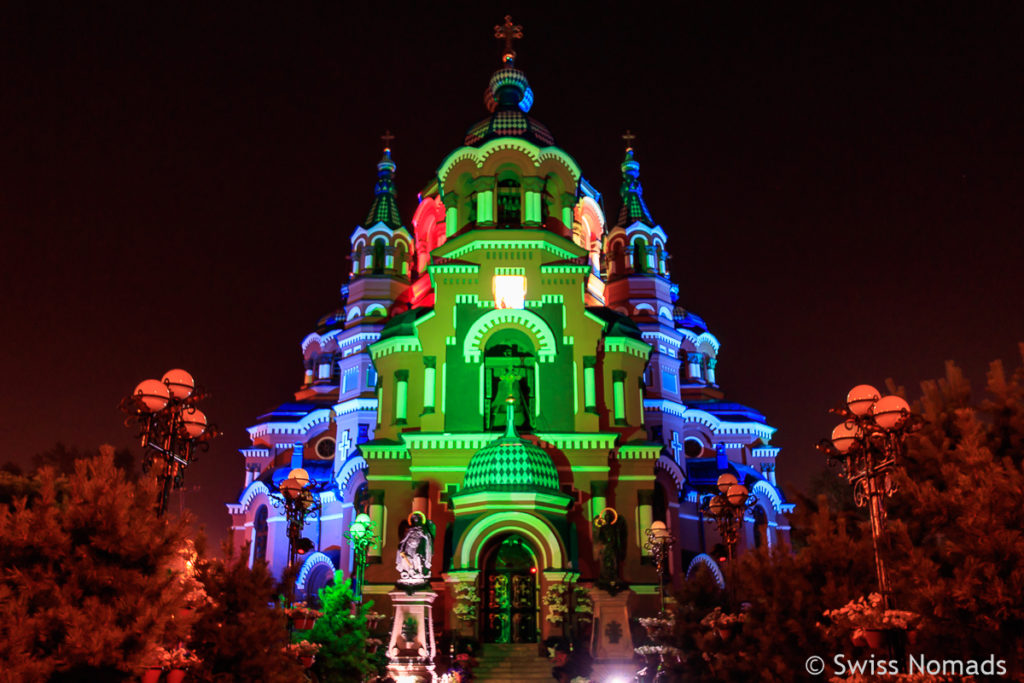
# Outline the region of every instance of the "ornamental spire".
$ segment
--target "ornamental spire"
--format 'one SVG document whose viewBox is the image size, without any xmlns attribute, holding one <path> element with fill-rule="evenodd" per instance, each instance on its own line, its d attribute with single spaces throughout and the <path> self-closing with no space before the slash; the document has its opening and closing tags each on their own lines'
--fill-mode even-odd
<svg viewBox="0 0 1024 683">
<path fill-rule="evenodd" d="M 620 167 L 623 179 L 620 191 L 622 203 L 617 223 L 624 228 L 638 221 L 652 227 L 656 225 L 644 200 L 642 186 L 639 180 L 639 164 L 634 158 L 633 142 L 637 136 L 628 130 L 621 136 L 626 145 L 624 159 Z"/>
<path fill-rule="evenodd" d="M 514 66 L 514 61 L 516 56 L 516 52 L 513 46 L 513 41 L 519 39 L 523 39 L 522 26 L 513 23 L 510 15 L 504 16 L 504 24 L 494 26 L 494 34 L 495 38 L 504 40 L 505 44 L 502 58 L 502 62 L 510 66 Z"/>
<path fill-rule="evenodd" d="M 378 177 L 374 190 L 374 199 L 365 221 L 364 226 L 368 228 L 379 223 L 383 223 L 393 229 L 398 229 L 402 225 L 397 203 L 394 176 L 397 167 L 391 158 L 390 142 L 396 137 L 387 131 L 380 137 L 384 144 L 382 157 L 377 165 Z"/>
</svg>

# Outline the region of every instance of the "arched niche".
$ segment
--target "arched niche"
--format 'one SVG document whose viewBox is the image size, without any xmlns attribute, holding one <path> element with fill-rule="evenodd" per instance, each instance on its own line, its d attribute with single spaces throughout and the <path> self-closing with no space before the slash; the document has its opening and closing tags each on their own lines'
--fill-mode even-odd
<svg viewBox="0 0 1024 683">
<path fill-rule="evenodd" d="M 516 429 L 531 430 L 537 399 L 537 350 L 532 339 L 522 330 L 514 327 L 503 327 L 490 334 L 484 343 L 483 360 L 483 384 L 485 429 L 504 429 L 507 424 L 507 398 L 513 398 L 515 407 L 514 417 Z"/>
</svg>

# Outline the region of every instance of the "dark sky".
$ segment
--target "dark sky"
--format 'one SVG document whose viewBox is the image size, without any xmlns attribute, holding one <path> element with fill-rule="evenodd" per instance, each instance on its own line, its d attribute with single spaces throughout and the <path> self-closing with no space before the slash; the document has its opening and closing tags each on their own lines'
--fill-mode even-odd
<svg viewBox="0 0 1024 683">
<path fill-rule="evenodd" d="M 834 425 L 827 412 L 853 384 L 893 378 L 916 395 L 919 380 L 941 375 L 945 359 L 957 359 L 980 388 L 988 361 L 1002 357 L 1015 365 L 1016 343 L 1024 339 L 1024 240 L 1024 77 L 1022 4 L 899 3 L 898 9 L 818 2 L 796 10 L 777 3 L 673 3 L 679 17 L 642 9 L 640 2 L 601 6 L 425 3 L 418 12 L 379 2 L 354 11 L 341 3 L 162 3 L 6 3 L 0 11 L 0 279 L 3 292 L 1 458 L 24 462 L 59 441 L 84 447 L 131 444 L 116 404 L 139 381 L 178 366 L 189 369 L 213 394 L 204 409 L 226 434 L 188 473 L 189 499 L 216 538 L 229 521 L 222 504 L 238 495 L 246 424 L 291 393 L 301 381 L 300 339 L 334 306 L 347 270 L 348 235 L 369 208 L 382 131 L 392 129 L 401 208 L 408 223 L 420 188 L 483 112 L 482 93 L 500 53 L 491 29 L 507 11 L 525 27 L 518 58 L 537 96 L 534 110 L 605 198 L 606 212 L 617 216 L 621 131 L 633 129 L 648 205 L 670 236 L 671 269 L 684 305 L 702 315 L 722 342 L 718 375 L 730 398 L 757 407 L 778 430 L 780 480 L 804 487 L 822 464 L 812 445 Z"/>
</svg>

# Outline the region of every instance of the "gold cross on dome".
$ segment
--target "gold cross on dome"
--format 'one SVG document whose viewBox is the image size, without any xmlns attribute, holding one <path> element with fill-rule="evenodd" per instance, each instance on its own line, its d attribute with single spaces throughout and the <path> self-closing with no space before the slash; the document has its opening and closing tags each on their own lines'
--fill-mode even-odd
<svg viewBox="0 0 1024 683">
<path fill-rule="evenodd" d="M 506 62 L 514 59 L 516 53 L 513 47 L 513 40 L 519 39 L 523 39 L 522 26 L 513 23 L 509 14 L 504 17 L 504 24 L 494 26 L 495 38 L 502 39 L 505 41 L 505 49 L 503 58 Z"/>
<path fill-rule="evenodd" d="M 621 137 L 625 142 L 627 151 L 633 150 L 633 141 L 638 137 L 628 129 Z"/>
<path fill-rule="evenodd" d="M 390 133 L 390 130 L 386 130 L 384 134 L 379 137 L 384 142 L 385 150 L 389 150 L 391 142 L 395 139 L 394 135 Z"/>
</svg>

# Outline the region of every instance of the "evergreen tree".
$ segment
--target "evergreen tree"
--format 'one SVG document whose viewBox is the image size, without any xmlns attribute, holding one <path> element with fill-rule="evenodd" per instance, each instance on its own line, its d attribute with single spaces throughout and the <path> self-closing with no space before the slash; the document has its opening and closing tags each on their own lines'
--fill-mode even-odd
<svg viewBox="0 0 1024 683">
<path fill-rule="evenodd" d="M 113 447 L 102 447 L 100 456 L 75 461 L 71 476 L 63 477 L 46 465 L 28 478 L 8 481 L 10 501 L 0 505 L 0 670 L 15 680 L 122 680 L 139 672 L 158 646 L 183 637 L 175 614 L 184 605 L 187 589 L 177 568 L 187 535 L 187 522 L 155 516 L 155 484 L 150 479 L 140 485 L 127 480 L 123 471 L 115 467 Z"/>
<path fill-rule="evenodd" d="M 688 583 L 678 596 L 674 615 L 676 623 L 675 645 L 684 653 L 684 680 L 709 681 L 786 681 L 810 679 L 803 666 L 808 656 L 842 651 L 841 645 L 835 642 L 819 627 L 823 611 L 841 606 L 867 589 L 873 576 L 870 540 L 858 533 L 848 534 L 845 516 L 834 513 L 823 495 L 811 509 L 802 508 L 793 521 L 805 528 L 805 546 L 795 555 L 786 548 L 771 550 L 764 548 L 744 553 L 732 568 L 725 566 L 729 591 L 719 591 L 708 576 Z"/>
<path fill-rule="evenodd" d="M 899 491 L 886 502 L 888 535 L 883 551 L 897 609 L 914 611 L 923 617 L 910 651 L 933 659 L 984 660 L 991 655 L 1006 661 L 1011 677 L 1021 675 L 1024 658 L 1024 504 L 1024 367 L 1008 378 L 1001 363 L 994 362 L 989 370 L 986 398 L 973 402 L 969 385 L 957 367 L 949 362 L 945 379 L 922 383 L 923 397 L 914 409 L 926 419 L 922 430 L 908 438 L 894 475 Z M 677 645 L 682 649 L 687 680 L 812 680 L 802 669 L 807 656 L 847 652 L 866 660 L 871 652 L 854 650 L 850 640 L 837 641 L 821 627 L 824 612 L 877 590 L 870 532 L 865 512 L 852 507 L 848 496 L 828 482 L 818 501 L 802 500 L 793 519 L 796 553 L 757 551 L 746 552 L 727 576 L 736 591 L 720 592 L 700 582 L 688 582 L 675 607 Z M 731 614 L 743 625 L 727 631 L 714 626 Z"/>
<path fill-rule="evenodd" d="M 197 577 L 203 584 L 210 601 L 200 608 L 193 628 L 191 646 L 203 662 L 190 673 L 195 680 L 223 683 L 257 681 L 290 683 L 303 680 L 303 670 L 298 661 L 282 652 L 289 642 L 288 620 L 283 610 L 276 607 L 276 600 L 279 590 L 265 563 L 257 562 L 251 570 L 247 566 L 247 552 L 234 556 L 229 546 L 225 545 L 226 559 L 202 560 L 197 569 Z"/>
<path fill-rule="evenodd" d="M 910 439 L 896 479 L 900 489 L 888 506 L 891 537 L 890 565 L 897 607 L 920 613 L 925 619 L 919 630 L 919 642 L 912 650 L 946 658 L 981 659 L 991 654 L 1010 663 L 1011 671 L 1020 673 L 1024 657 L 1024 479 L 1024 367 L 1008 378 L 998 360 L 990 366 L 985 400 L 972 404 L 970 386 L 957 367 L 949 362 L 944 380 L 922 383 L 923 397 L 918 407 L 927 421 L 922 431 Z"/>
<path fill-rule="evenodd" d="M 337 572 L 333 582 L 321 590 L 320 597 L 324 615 L 318 619 L 308 635 L 308 640 L 321 644 L 322 648 L 317 655 L 314 670 L 322 680 L 343 683 L 360 683 L 367 674 L 379 671 L 383 664 L 383 652 L 368 653 L 366 641 L 370 636 L 367 618 L 373 602 L 356 603 L 350 580 L 343 579 L 343 573 Z"/>
</svg>

